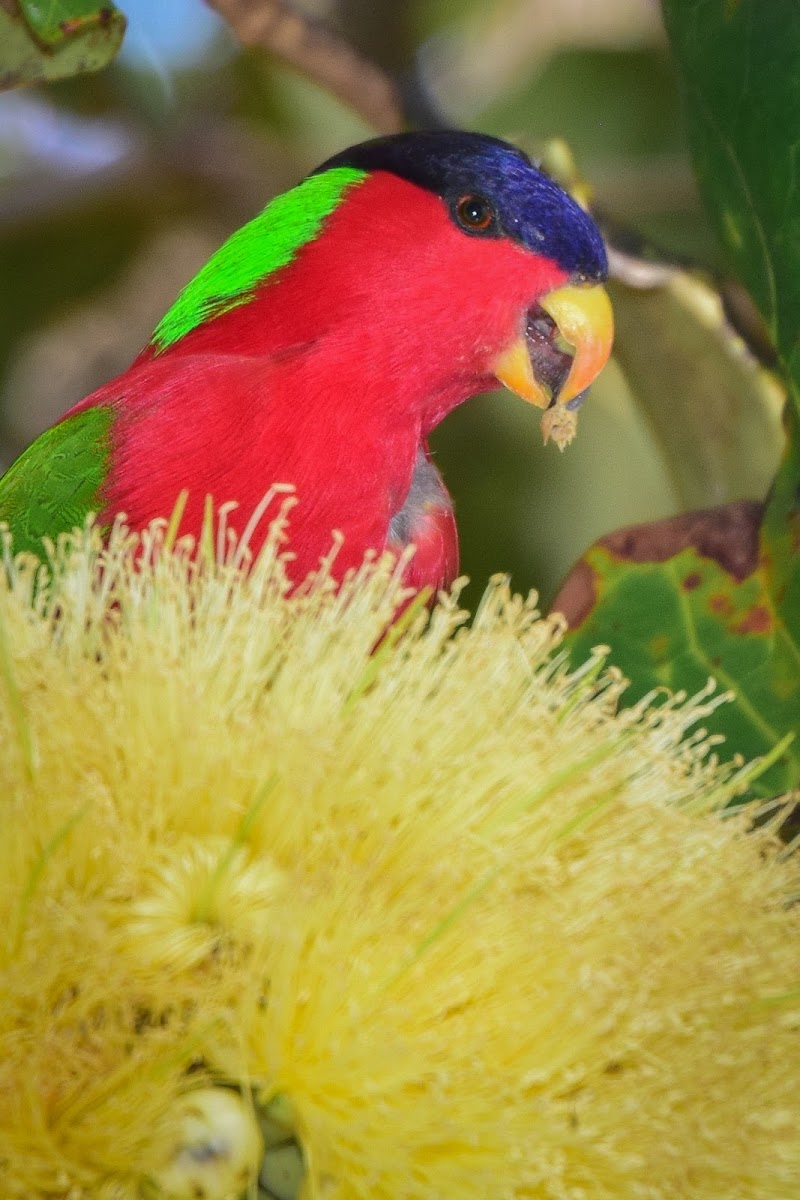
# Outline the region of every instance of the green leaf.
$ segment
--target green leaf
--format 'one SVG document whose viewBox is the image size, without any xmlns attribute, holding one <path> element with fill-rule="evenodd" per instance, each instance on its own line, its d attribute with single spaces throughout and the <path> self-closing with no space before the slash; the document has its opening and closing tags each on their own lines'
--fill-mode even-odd
<svg viewBox="0 0 800 1200">
<path fill-rule="evenodd" d="M 690 136 L 700 189 L 734 273 L 745 283 L 763 316 L 779 354 L 796 386 L 795 405 L 800 395 L 800 4 L 793 0 L 664 0 L 664 17 L 684 89 Z"/>
<path fill-rule="evenodd" d="M 720 707 L 708 722 L 709 728 L 726 736 L 726 756 L 737 751 L 750 758 L 768 753 L 788 733 L 798 731 L 800 707 L 800 643 L 788 617 L 792 606 L 778 602 L 768 559 L 761 557 L 759 528 L 763 506 L 754 502 L 741 502 L 619 531 L 593 545 L 574 569 L 552 607 L 566 615 L 574 627 L 567 638 L 575 661 L 583 661 L 598 643 L 612 646 L 612 660 L 632 682 L 624 697 L 631 704 L 656 686 L 697 692 L 714 676 L 720 688 L 735 692 L 735 700 Z M 800 736 L 752 786 L 757 795 L 770 796 L 784 792 L 800 781 Z M 800 595 L 794 595 L 795 612 L 800 611 Z"/>
<path fill-rule="evenodd" d="M 786 392 L 771 373 L 757 365 L 724 321 L 722 299 L 710 284 L 690 271 L 672 268 L 658 285 L 633 288 L 613 279 L 609 285 L 615 319 L 615 357 L 656 441 L 681 507 L 701 507 L 764 494 L 776 471 L 783 440 L 780 416 Z"/>
<path fill-rule="evenodd" d="M 666 24 L 685 91 L 690 131 L 701 190 L 731 266 L 747 286 L 764 319 L 787 378 L 786 449 L 766 504 L 740 502 L 622 531 L 594 545 L 574 569 L 553 606 L 566 614 L 572 627 L 568 640 L 577 659 L 598 643 L 609 643 L 615 661 L 631 680 L 630 702 L 657 685 L 696 691 L 711 675 L 736 698 L 716 711 L 708 726 L 727 737 L 726 753 L 738 752 L 749 758 L 769 752 L 789 734 L 796 737 L 752 787 L 757 794 L 774 795 L 800 784 L 800 331 L 800 5 L 791 0 L 664 0 Z"/>
<path fill-rule="evenodd" d="M 98 0 L 0 0 L 0 90 L 56 80 L 103 68 L 113 59 L 121 46 L 126 24 L 123 14 L 111 3 L 98 4 Z"/>
</svg>

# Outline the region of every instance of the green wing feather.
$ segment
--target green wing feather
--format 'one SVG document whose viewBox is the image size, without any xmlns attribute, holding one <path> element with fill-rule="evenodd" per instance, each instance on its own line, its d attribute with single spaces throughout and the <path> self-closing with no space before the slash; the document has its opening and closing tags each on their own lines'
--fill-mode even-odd
<svg viewBox="0 0 800 1200">
<path fill-rule="evenodd" d="M 182 292 L 155 330 L 151 343 L 158 351 L 163 351 L 203 323 L 248 302 L 256 289 L 266 278 L 291 262 L 301 247 L 319 236 L 325 219 L 342 201 L 348 189 L 366 180 L 367 172 L 342 166 L 311 176 L 289 191 L 273 199 L 261 213 L 233 234 L 218 250 Z"/>
<path fill-rule="evenodd" d="M 249 301 L 260 282 L 290 262 L 302 245 L 318 236 L 326 217 L 341 203 L 348 189 L 368 178 L 365 172 L 350 168 L 336 168 L 308 178 L 289 192 L 274 199 L 264 211 L 230 238 L 184 290 L 158 326 L 151 342 L 157 352 L 163 351 L 204 322 Z M 28 550 L 41 555 L 43 537 L 54 538 L 84 524 L 87 515 L 102 507 L 101 489 L 107 476 L 113 413 L 108 406 L 96 406 L 77 413 L 42 434 L 0 479 L 0 521 L 12 530 L 14 552 Z"/>
<path fill-rule="evenodd" d="M 82 526 L 88 514 L 102 508 L 101 489 L 107 475 L 113 410 L 108 406 L 99 406 L 83 410 L 47 430 L 17 459 L 0 479 L 0 522 L 9 525 L 13 538 L 14 553 L 26 550 L 41 554 L 43 537 L 54 539 L 61 533 Z"/>
</svg>

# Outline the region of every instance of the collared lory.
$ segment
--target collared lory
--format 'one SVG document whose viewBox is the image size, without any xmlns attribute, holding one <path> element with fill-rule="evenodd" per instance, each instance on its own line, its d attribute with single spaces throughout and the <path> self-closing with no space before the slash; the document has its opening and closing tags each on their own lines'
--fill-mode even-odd
<svg viewBox="0 0 800 1200">
<path fill-rule="evenodd" d="M 581 395 L 608 358 L 612 333 L 610 304 L 600 284 L 607 274 L 602 238 L 589 216 L 516 148 L 492 137 L 465 132 L 424 132 L 375 139 L 336 155 L 232 236 L 183 291 L 129 369 L 78 404 L 27 449 L 0 481 L 0 517 L 13 531 L 15 548 L 41 550 L 41 538 L 71 529 L 94 510 L 106 525 L 121 511 L 135 530 L 172 513 L 182 489 L 189 489 L 179 532 L 200 534 L 206 497 L 238 503 L 229 521 L 240 534 L 272 483 L 291 484 L 299 497 L 288 527 L 294 580 L 302 579 L 329 550 L 334 529 L 344 536 L 336 571 L 359 564 L 366 551 L 418 547 L 407 573 L 412 586 L 449 584 L 457 571 L 458 547 L 451 501 L 426 447 L 429 433 L 453 407 L 499 381 L 544 410 L 543 429 L 561 445 L 571 438 Z M 257 552 L 276 510 L 266 511 L 249 543 Z"/>
</svg>

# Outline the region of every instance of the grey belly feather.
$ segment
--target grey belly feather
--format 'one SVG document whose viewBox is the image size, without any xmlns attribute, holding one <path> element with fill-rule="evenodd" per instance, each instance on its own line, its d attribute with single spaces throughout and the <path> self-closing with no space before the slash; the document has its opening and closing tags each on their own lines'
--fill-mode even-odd
<svg viewBox="0 0 800 1200">
<path fill-rule="evenodd" d="M 439 472 L 424 452 L 419 450 L 417 457 L 408 494 L 402 506 L 390 520 L 388 542 L 394 546 L 405 547 L 415 540 L 415 533 L 422 525 L 426 515 L 433 508 L 444 509 L 452 512 L 452 502 Z"/>
</svg>

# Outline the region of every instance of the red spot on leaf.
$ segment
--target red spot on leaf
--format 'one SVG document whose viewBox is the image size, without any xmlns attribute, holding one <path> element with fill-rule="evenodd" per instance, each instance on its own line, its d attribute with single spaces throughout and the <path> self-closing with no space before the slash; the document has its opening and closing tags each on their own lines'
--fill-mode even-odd
<svg viewBox="0 0 800 1200">
<path fill-rule="evenodd" d="M 664 633 L 651 638 L 647 646 L 652 657 L 658 661 L 662 661 L 667 657 L 670 650 L 670 640 Z"/>
<path fill-rule="evenodd" d="M 735 632 L 743 634 L 753 633 L 758 634 L 765 634 L 771 631 L 773 624 L 771 613 L 765 605 L 754 605 L 745 615 L 742 619 L 733 626 Z"/>
<path fill-rule="evenodd" d="M 708 601 L 710 609 L 716 614 L 723 617 L 728 617 L 732 615 L 734 611 L 734 606 L 729 596 L 723 592 L 715 592 L 710 596 Z"/>
<path fill-rule="evenodd" d="M 702 577 L 700 573 L 695 571 L 687 575 L 684 579 L 682 583 L 684 590 L 689 591 L 696 589 L 702 583 Z"/>
<path fill-rule="evenodd" d="M 552 612 L 561 612 L 566 618 L 571 629 L 579 626 L 589 615 L 596 604 L 600 588 L 597 572 L 582 558 L 573 568 L 555 599 L 552 608 Z"/>
</svg>

